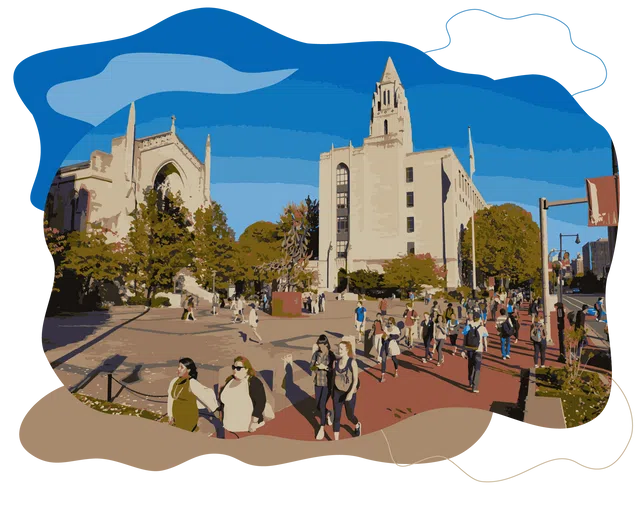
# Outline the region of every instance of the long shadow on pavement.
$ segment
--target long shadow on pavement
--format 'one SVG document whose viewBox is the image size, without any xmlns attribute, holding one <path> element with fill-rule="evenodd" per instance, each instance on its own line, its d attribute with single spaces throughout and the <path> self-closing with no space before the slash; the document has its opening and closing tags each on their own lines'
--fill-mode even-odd
<svg viewBox="0 0 640 512">
<path fill-rule="evenodd" d="M 147 309 L 138 315 L 112 328 L 90 341 L 59 358 L 51 363 L 51 367 L 54 369 L 64 363 L 86 350 L 92 347 L 112 334 L 119 329 L 132 322 L 140 318 L 150 310 Z"/>
</svg>

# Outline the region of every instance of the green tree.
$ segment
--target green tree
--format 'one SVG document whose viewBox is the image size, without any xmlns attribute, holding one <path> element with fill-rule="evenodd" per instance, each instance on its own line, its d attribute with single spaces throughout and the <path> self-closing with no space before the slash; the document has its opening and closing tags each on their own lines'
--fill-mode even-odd
<svg viewBox="0 0 640 512">
<path fill-rule="evenodd" d="M 279 229 L 277 224 L 266 221 L 259 221 L 247 227 L 238 240 L 238 246 L 243 268 L 247 269 L 245 275 L 248 280 L 261 282 L 277 279 L 276 273 L 267 269 L 261 267 L 265 264 L 269 264 L 278 261 L 282 256 L 282 240 L 279 234 Z"/>
<path fill-rule="evenodd" d="M 58 229 L 50 227 L 46 219 L 44 222 L 44 233 L 47 246 L 53 258 L 55 271 L 53 288 L 52 289 L 53 292 L 59 292 L 59 280 L 63 277 L 62 267 L 62 263 L 67 246 L 67 242 L 65 234 L 60 232 Z"/>
<path fill-rule="evenodd" d="M 446 283 L 446 271 L 444 267 L 436 264 L 430 254 L 409 254 L 405 256 L 388 260 L 383 263 L 384 275 L 384 282 L 388 287 L 397 288 L 406 294 L 412 291 L 417 293 L 424 286 L 428 285 L 436 287 L 444 287 Z"/>
<path fill-rule="evenodd" d="M 362 269 L 349 273 L 350 284 L 350 288 L 352 287 L 357 290 L 362 294 L 369 290 L 373 290 L 379 288 L 382 282 L 382 277 L 378 271 Z"/>
<path fill-rule="evenodd" d="M 134 294 L 146 293 L 148 305 L 158 291 L 172 289 L 174 276 L 180 269 L 189 265 L 192 246 L 192 237 L 188 230 L 188 211 L 184 206 L 179 195 L 168 194 L 166 200 L 161 201 L 156 190 L 147 190 L 144 195 L 144 201 L 139 204 L 137 210 L 132 214 L 133 218 L 129 232 L 124 243 L 124 251 L 127 271 L 127 282 L 132 283 Z"/>
<path fill-rule="evenodd" d="M 540 272 L 540 230 L 528 212 L 522 208 L 513 204 L 504 204 L 479 210 L 475 215 L 476 267 L 487 276 L 506 279 L 516 282 L 520 282 L 534 278 L 536 274 Z M 461 248 L 465 266 L 469 266 L 471 259 L 471 220 L 470 220 L 464 233 Z"/>
<path fill-rule="evenodd" d="M 310 195 L 304 200 L 307 208 L 307 220 L 309 227 L 309 242 L 308 246 L 312 259 L 317 259 L 319 254 L 319 204 L 318 200 L 311 200 Z"/>
<path fill-rule="evenodd" d="M 199 285 L 207 289 L 212 288 L 213 271 L 216 271 L 216 286 L 235 280 L 238 276 L 237 250 L 234 233 L 227 223 L 227 218 L 218 203 L 213 202 L 207 208 L 202 207 L 195 212 L 195 220 L 191 250 L 194 275 Z"/>
<path fill-rule="evenodd" d="M 61 272 L 68 271 L 80 280 L 80 293 L 77 301 L 82 306 L 84 298 L 96 284 L 113 280 L 122 275 L 122 266 L 123 260 L 121 251 L 117 243 L 108 243 L 107 233 L 111 230 L 104 228 L 98 223 L 93 223 L 84 231 L 73 231 L 67 235 L 67 246 L 61 266 Z"/>
</svg>

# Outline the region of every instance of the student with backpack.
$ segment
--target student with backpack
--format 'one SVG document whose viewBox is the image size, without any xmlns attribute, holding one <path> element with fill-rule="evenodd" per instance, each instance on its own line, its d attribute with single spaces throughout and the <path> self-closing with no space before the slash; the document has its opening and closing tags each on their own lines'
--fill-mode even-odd
<svg viewBox="0 0 640 512">
<path fill-rule="evenodd" d="M 444 319 L 440 314 L 436 314 L 434 322 L 434 336 L 436 344 L 434 348 L 434 353 L 437 349 L 438 355 L 438 361 L 436 366 L 440 366 L 443 364 L 444 360 L 442 349 L 447 335 L 447 328 L 446 323 Z"/>
<path fill-rule="evenodd" d="M 433 338 L 434 333 L 434 329 L 433 316 L 425 312 L 424 314 L 424 318 L 420 325 L 421 329 L 421 333 L 425 349 L 425 356 L 422 360 L 423 364 L 432 359 L 431 348 L 431 342 Z"/>
<path fill-rule="evenodd" d="M 510 340 L 511 336 L 515 335 L 515 331 L 514 326 L 510 318 L 506 315 L 506 311 L 503 307 L 500 311 L 500 315 L 496 321 L 496 325 L 497 331 L 500 336 L 502 357 L 503 360 L 510 359 Z"/>
<path fill-rule="evenodd" d="M 479 312 L 473 313 L 472 321 L 468 322 L 463 331 L 464 341 L 464 350 L 461 355 L 468 360 L 468 378 L 469 386 L 473 393 L 479 393 L 479 383 L 483 352 L 487 350 L 488 346 L 487 340 L 488 338 L 488 333 L 486 329 L 482 324 Z"/>
<path fill-rule="evenodd" d="M 532 323 L 530 333 L 530 340 L 532 341 L 534 350 L 534 367 L 538 369 L 538 357 L 540 357 L 541 367 L 545 368 L 546 351 L 547 343 L 547 334 L 545 329 L 543 312 L 540 312 L 537 318 Z"/>
<path fill-rule="evenodd" d="M 334 439 L 339 441 L 340 426 L 340 422 L 342 415 L 342 409 L 345 408 L 347 418 L 355 425 L 355 436 L 361 436 L 361 424 L 355 414 L 356 400 L 356 394 L 359 387 L 359 383 L 358 368 L 351 343 L 343 339 L 338 346 L 338 353 L 333 368 L 333 374 L 332 397 L 334 410 L 333 419 L 333 425 Z"/>
<path fill-rule="evenodd" d="M 519 337 L 520 324 L 519 319 L 519 310 L 515 307 L 512 312 L 513 313 L 508 314 L 508 316 L 511 321 L 514 328 L 514 343 L 518 343 Z"/>
<path fill-rule="evenodd" d="M 400 336 L 400 331 L 397 326 L 394 318 L 390 317 L 384 330 L 384 335 L 381 348 L 381 363 L 382 361 L 381 370 L 381 376 L 380 381 L 381 383 L 385 382 L 386 364 L 387 358 L 390 356 L 394 365 L 395 370 L 394 377 L 398 378 L 398 365 L 397 356 L 400 355 L 400 350 L 398 344 L 398 340 Z"/>
</svg>

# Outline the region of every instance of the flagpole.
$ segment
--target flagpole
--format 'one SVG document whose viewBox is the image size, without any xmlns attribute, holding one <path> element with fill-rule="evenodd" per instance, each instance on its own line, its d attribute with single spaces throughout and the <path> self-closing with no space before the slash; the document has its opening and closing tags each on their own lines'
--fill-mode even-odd
<svg viewBox="0 0 640 512">
<path fill-rule="evenodd" d="M 472 295 L 475 300 L 476 294 L 476 258 L 475 235 L 475 202 L 472 201 L 471 231 L 472 241 Z M 468 128 L 469 134 L 470 162 L 470 179 L 473 184 L 473 175 L 475 171 L 475 162 L 473 150 L 470 125 Z"/>
</svg>

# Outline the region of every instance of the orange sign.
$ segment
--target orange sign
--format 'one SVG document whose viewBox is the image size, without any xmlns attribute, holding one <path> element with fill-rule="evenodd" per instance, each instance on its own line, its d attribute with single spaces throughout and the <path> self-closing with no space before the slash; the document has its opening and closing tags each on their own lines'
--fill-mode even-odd
<svg viewBox="0 0 640 512">
<path fill-rule="evenodd" d="M 589 209 L 589 216 L 588 223 L 589 227 L 617 226 L 619 214 L 619 179 L 617 175 L 586 179 L 586 185 Z"/>
</svg>

